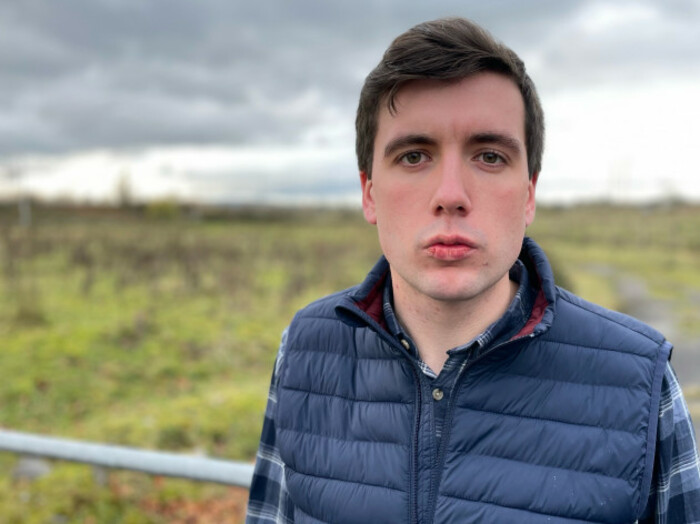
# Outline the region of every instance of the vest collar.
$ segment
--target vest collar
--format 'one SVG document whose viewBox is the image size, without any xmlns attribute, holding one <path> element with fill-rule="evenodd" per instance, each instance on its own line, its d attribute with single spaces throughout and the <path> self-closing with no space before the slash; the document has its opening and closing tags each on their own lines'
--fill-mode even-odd
<svg viewBox="0 0 700 524">
<path fill-rule="evenodd" d="M 530 317 L 522 329 L 512 338 L 517 338 L 531 334 L 538 334 L 547 330 L 553 320 L 554 314 L 556 291 L 552 270 L 545 254 L 535 241 L 525 236 L 519 257 L 526 267 L 533 284 L 539 289 Z M 352 289 L 344 298 L 341 304 L 336 307 L 336 312 L 342 320 L 353 325 L 361 325 L 369 322 L 378 324 L 385 332 L 387 327 L 383 312 L 383 291 L 386 280 L 389 274 L 389 262 L 382 255 L 378 261 L 362 283 Z"/>
</svg>

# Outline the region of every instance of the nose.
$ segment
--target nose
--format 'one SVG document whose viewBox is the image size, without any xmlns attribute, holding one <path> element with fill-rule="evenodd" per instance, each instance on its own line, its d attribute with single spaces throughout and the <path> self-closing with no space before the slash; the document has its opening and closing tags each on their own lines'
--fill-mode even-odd
<svg viewBox="0 0 700 524">
<path fill-rule="evenodd" d="M 434 173 L 436 185 L 433 194 L 432 208 L 435 214 L 462 215 L 466 215 L 471 210 L 472 206 L 468 191 L 468 172 L 461 158 L 445 159 Z"/>
</svg>

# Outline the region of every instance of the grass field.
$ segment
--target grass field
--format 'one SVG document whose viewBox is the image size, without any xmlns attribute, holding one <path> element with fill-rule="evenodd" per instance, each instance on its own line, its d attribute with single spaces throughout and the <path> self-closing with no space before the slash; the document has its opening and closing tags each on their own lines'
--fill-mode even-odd
<svg viewBox="0 0 700 524">
<path fill-rule="evenodd" d="M 39 210 L 31 227 L 19 227 L 10 208 L 0 213 L 0 340 L 0 427 L 139 447 L 200 453 L 239 460 L 252 460 L 257 446 L 270 371 L 281 331 L 298 308 L 322 295 L 360 281 L 380 254 L 373 229 L 362 221 L 359 212 L 301 212 L 215 216 L 168 213 Z M 700 271 L 700 208 L 685 206 L 650 208 L 616 208 L 602 205 L 567 209 L 541 209 L 531 233 L 549 252 L 562 284 L 589 299 L 624 311 L 629 305 L 617 290 L 617 275 L 631 275 L 646 282 L 651 296 L 671 302 L 679 327 L 688 336 L 700 336 Z M 242 490 L 123 472 L 110 473 L 107 482 L 95 482 L 88 466 L 55 463 L 49 474 L 33 481 L 11 478 L 17 458 L 0 453 L 0 522 L 45 523 L 240 522 L 245 494 Z"/>
</svg>

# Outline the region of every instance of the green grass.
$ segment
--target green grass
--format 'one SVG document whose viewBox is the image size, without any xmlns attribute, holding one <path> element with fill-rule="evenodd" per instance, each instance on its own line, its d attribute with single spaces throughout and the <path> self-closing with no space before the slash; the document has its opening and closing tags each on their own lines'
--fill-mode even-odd
<svg viewBox="0 0 700 524">
<path fill-rule="evenodd" d="M 555 262 L 555 268 L 560 266 L 568 282 L 575 292 L 590 300 L 615 309 L 625 310 L 626 305 L 615 289 L 616 275 L 630 275 L 646 283 L 648 290 L 654 298 L 666 300 L 672 304 L 681 329 L 688 335 L 700 337 L 700 317 L 697 313 L 700 294 L 700 252 L 700 208 L 691 206 L 647 208 L 621 207 L 599 205 L 567 209 L 542 209 L 529 233 L 540 242 Z"/>
<path fill-rule="evenodd" d="M 271 368 L 281 332 L 298 308 L 318 297 L 359 282 L 380 254 L 374 230 L 362 221 L 360 212 L 241 216 L 236 219 L 198 220 L 169 220 L 113 214 L 101 218 L 61 215 L 60 220 L 40 216 L 33 229 L 18 228 L 7 214 L 0 226 L 0 406 L 0 426 L 12 429 L 180 452 L 203 451 L 213 456 L 252 461 L 258 443 Z M 547 249 L 562 285 L 604 306 L 625 309 L 616 289 L 616 274 L 631 274 L 645 281 L 655 296 L 672 300 L 683 330 L 700 336 L 697 302 L 700 295 L 700 209 L 689 207 L 646 209 L 595 206 L 569 209 L 541 209 L 530 233 Z M 228 488 L 121 472 L 111 472 L 107 486 L 94 482 L 90 467 L 57 463 L 49 475 L 33 482 L 0 478 L 0 520 L 8 522 L 86 522 L 172 522 L 189 507 L 218 507 L 233 498 Z M 0 453 L 0 467 L 7 472 L 12 470 L 16 457 Z"/>
<path fill-rule="evenodd" d="M 96 221 L 73 220 L 54 225 L 40 223 L 31 230 L 7 226 L 1 231 L 0 332 L 3 342 L 0 363 L 0 426 L 13 429 L 163 450 L 197 451 L 224 458 L 252 461 L 257 447 L 271 370 L 281 332 L 299 307 L 319 296 L 355 283 L 379 254 L 370 227 L 355 218 L 333 215 L 326 218 L 283 221 L 253 220 L 202 222 L 149 220 Z M 82 522 L 90 514 L 99 522 L 169 522 L 172 516 L 155 514 L 149 501 L 160 500 L 163 490 L 188 499 L 207 499 L 214 487 L 193 489 L 192 484 L 168 479 L 158 486 L 144 479 L 128 505 L 90 480 L 90 467 L 61 464 L 47 477 L 30 484 L 7 482 L 0 487 L 0 520 L 13 522 L 26 512 L 29 499 L 33 522 L 49 522 L 51 515 L 69 516 L 72 522 Z M 16 458 L 3 454 L 0 462 L 9 472 Z M 134 473 L 123 482 L 134 482 Z"/>
</svg>

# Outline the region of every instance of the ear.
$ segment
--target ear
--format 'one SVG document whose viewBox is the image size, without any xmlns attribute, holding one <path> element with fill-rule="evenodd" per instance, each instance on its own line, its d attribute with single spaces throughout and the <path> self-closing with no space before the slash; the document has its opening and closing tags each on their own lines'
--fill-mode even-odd
<svg viewBox="0 0 700 524">
<path fill-rule="evenodd" d="M 536 186 L 538 179 L 539 173 L 534 173 L 529 181 L 528 188 L 528 193 L 525 210 L 525 215 L 526 227 L 530 225 L 534 221 L 536 209 L 535 192 L 536 194 Z"/>
<path fill-rule="evenodd" d="M 364 216 L 367 222 L 371 224 L 376 224 L 377 222 L 375 205 L 373 193 L 373 182 L 363 170 L 360 174 L 362 190 L 362 204 Z"/>
</svg>

